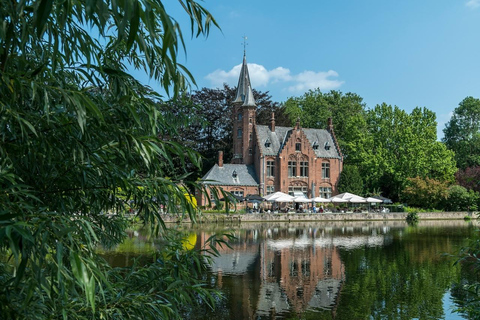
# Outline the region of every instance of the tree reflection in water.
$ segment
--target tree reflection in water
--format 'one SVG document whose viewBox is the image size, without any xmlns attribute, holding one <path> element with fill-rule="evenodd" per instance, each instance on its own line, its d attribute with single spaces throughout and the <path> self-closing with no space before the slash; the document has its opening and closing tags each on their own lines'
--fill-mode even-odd
<svg viewBox="0 0 480 320">
<path fill-rule="evenodd" d="M 246 224 L 223 227 L 202 225 L 197 230 L 197 249 L 213 233 L 233 232 L 237 238 L 232 244 L 233 249 L 219 248 L 222 255 L 214 259 L 210 282 L 224 292 L 226 299 L 218 302 L 218 309 L 214 312 L 203 310 L 188 316 L 195 319 L 368 319 L 461 319 L 460 314 L 451 315 L 451 302 L 444 298 L 451 295 L 449 291 L 453 284 L 460 281 L 462 277 L 460 265 L 453 265 L 454 259 L 446 257 L 445 253 L 456 254 L 477 229 L 472 224 L 461 221 L 437 221 L 433 222 L 420 222 L 416 227 L 410 227 L 403 222 L 335 223 L 315 223 L 296 224 L 280 223 Z M 456 286 L 452 294 L 457 295 L 461 294 Z"/>
</svg>

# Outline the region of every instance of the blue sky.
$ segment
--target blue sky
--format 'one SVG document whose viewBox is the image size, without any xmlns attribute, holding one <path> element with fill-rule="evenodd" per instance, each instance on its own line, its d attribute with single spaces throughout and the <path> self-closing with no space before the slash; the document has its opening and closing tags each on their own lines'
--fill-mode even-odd
<svg viewBox="0 0 480 320">
<path fill-rule="evenodd" d="M 202 3 L 215 17 L 223 30 L 213 30 L 208 38 L 190 38 L 189 24 L 176 1 L 166 1 L 167 7 L 183 28 L 187 49 L 187 56 L 180 59 L 193 74 L 199 87 L 219 87 L 224 82 L 236 86 L 243 53 L 243 35 L 247 36 L 247 58 L 253 88 L 258 90 L 269 91 L 275 101 L 281 102 L 292 96 L 299 96 L 311 89 L 319 87 L 324 92 L 334 89 L 344 92 L 354 92 L 361 96 L 370 108 L 383 102 L 397 106 L 409 112 L 416 106 L 425 107 L 437 113 L 439 137 L 443 136 L 442 130 L 460 101 L 469 96 L 480 97 L 480 0 L 416 0 L 390 1 L 382 0 L 292 1 L 250 0 L 236 1 L 206 0 Z"/>
</svg>

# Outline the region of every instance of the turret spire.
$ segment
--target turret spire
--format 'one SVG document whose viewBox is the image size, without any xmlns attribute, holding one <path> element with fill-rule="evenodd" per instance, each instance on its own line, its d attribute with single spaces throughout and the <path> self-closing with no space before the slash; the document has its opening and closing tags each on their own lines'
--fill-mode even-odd
<svg viewBox="0 0 480 320">
<path fill-rule="evenodd" d="M 247 89 L 247 93 L 244 102 L 242 106 L 249 107 L 256 107 L 256 102 L 254 98 L 253 92 L 250 85 L 249 85 Z"/>
<path fill-rule="evenodd" d="M 241 69 L 238 83 L 237 88 L 236 99 L 235 97 L 234 103 L 241 103 L 245 105 L 247 103 L 247 105 L 256 106 L 255 100 L 252 93 L 249 98 L 249 91 L 252 91 L 251 86 L 248 69 L 246 58 L 246 56 L 244 53 L 243 61 Z M 247 96 L 249 101 L 247 102 Z"/>
</svg>

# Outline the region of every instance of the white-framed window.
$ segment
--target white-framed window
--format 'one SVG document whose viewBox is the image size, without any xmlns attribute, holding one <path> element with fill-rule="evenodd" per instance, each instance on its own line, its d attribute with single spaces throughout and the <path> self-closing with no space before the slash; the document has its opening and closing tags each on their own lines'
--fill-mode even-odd
<svg viewBox="0 0 480 320">
<path fill-rule="evenodd" d="M 299 176 L 304 177 L 308 177 L 308 161 L 300 161 L 300 172 Z"/>
<path fill-rule="evenodd" d="M 330 177 L 330 163 L 328 162 L 322 162 L 322 178 L 325 179 L 329 179 Z"/>
<path fill-rule="evenodd" d="M 332 195 L 332 188 L 330 187 L 319 187 L 319 195 L 323 198 L 329 199 Z"/>
<path fill-rule="evenodd" d="M 297 162 L 293 160 L 289 161 L 288 162 L 288 176 L 291 177 L 296 177 L 297 167 Z"/>
<path fill-rule="evenodd" d="M 297 142 L 295 145 L 295 150 L 298 152 L 302 151 L 301 150 L 301 143 Z"/>
<path fill-rule="evenodd" d="M 275 175 L 275 161 L 269 160 L 267 161 L 266 162 L 266 173 L 268 177 L 274 177 Z"/>
<path fill-rule="evenodd" d="M 275 187 L 272 185 L 267 185 L 266 190 L 266 195 L 267 195 L 271 194 L 275 192 Z"/>
</svg>

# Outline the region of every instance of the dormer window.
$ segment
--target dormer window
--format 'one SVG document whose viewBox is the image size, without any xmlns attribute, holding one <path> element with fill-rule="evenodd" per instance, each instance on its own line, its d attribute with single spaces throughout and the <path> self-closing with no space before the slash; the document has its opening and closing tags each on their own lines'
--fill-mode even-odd
<svg viewBox="0 0 480 320">
<path fill-rule="evenodd" d="M 268 138 L 265 142 L 265 147 L 268 148 L 271 146 L 271 142 Z"/>
<path fill-rule="evenodd" d="M 238 175 L 235 169 L 232 173 L 233 182 L 237 184 L 239 183 Z"/>
<path fill-rule="evenodd" d="M 330 150 L 330 146 L 331 147 L 328 141 L 324 143 L 326 144 L 323 146 L 325 146 L 325 150 L 328 150 L 326 151 Z"/>
<path fill-rule="evenodd" d="M 314 145 L 312 146 L 314 150 L 318 150 L 319 146 L 318 141 L 316 141 L 312 144 Z"/>
</svg>

